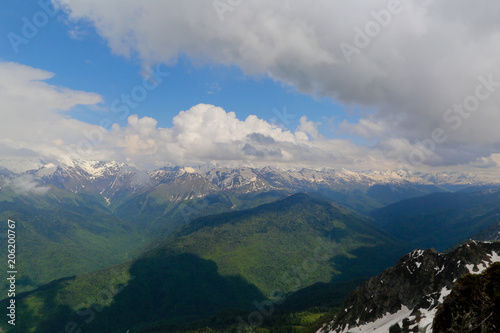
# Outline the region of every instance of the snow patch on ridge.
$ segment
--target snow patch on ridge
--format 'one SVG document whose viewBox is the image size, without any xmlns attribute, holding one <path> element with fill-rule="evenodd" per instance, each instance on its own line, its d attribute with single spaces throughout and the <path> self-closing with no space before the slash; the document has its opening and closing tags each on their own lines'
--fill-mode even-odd
<svg viewBox="0 0 500 333">
<path fill-rule="evenodd" d="M 494 251 L 492 251 L 492 253 L 487 255 L 490 257 L 489 261 L 487 260 L 483 261 L 483 262 L 476 265 L 472 264 L 468 264 L 464 266 L 469 270 L 469 273 L 474 274 L 479 274 L 483 272 L 492 264 L 498 262 L 500 262 L 500 255 Z"/>
<path fill-rule="evenodd" d="M 339 332 L 335 331 L 330 331 L 330 333 L 385 333 L 389 332 L 390 327 L 396 324 L 401 324 L 403 320 L 411 314 L 412 310 L 411 310 L 404 306 L 397 312 L 393 314 L 388 313 L 381 318 L 371 323 L 352 328 L 346 327 L 343 331 Z"/>
<path fill-rule="evenodd" d="M 489 254 L 491 263 L 493 263 L 500 262 L 500 255 L 494 251 L 493 250 L 491 255 L 490 256 Z"/>
<path fill-rule="evenodd" d="M 444 299 L 445 298 L 451 293 L 451 289 L 446 288 L 448 287 L 443 287 L 440 292 L 440 296 L 438 301 L 441 305 L 443 303 Z"/>
</svg>

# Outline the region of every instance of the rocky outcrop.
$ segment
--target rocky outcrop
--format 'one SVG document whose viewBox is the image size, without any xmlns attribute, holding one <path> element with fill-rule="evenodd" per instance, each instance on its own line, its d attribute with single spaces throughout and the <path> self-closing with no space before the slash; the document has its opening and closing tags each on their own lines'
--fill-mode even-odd
<svg viewBox="0 0 500 333">
<path fill-rule="evenodd" d="M 460 279 L 452 290 L 450 294 L 438 310 L 434 319 L 433 328 L 434 333 L 459 333 L 463 332 L 474 333 L 500 332 L 500 263 L 495 263 L 488 268 L 485 272 L 479 275 L 468 274 Z"/>
<path fill-rule="evenodd" d="M 479 242 L 471 241 L 448 253 L 439 253 L 432 249 L 425 250 L 416 250 L 408 254 L 399 260 L 396 265 L 386 270 L 379 275 L 369 280 L 352 292 L 346 301 L 343 308 L 334 321 L 322 328 L 321 332 L 426 332 L 430 332 L 434 316 L 438 308 L 451 291 L 458 279 L 469 273 L 480 273 L 493 263 L 500 261 L 500 243 Z"/>
</svg>

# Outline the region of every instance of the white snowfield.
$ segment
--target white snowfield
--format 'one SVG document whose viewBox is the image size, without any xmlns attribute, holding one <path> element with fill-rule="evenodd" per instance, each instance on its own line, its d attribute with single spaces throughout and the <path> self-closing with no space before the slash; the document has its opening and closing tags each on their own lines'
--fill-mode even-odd
<svg viewBox="0 0 500 333">
<path fill-rule="evenodd" d="M 392 314 L 388 313 L 382 317 L 373 322 L 354 327 L 347 327 L 341 331 L 333 330 L 328 331 L 328 333 L 388 333 L 391 326 L 398 324 L 402 328 L 404 319 L 414 320 L 417 317 L 410 315 L 417 311 L 420 313 L 420 320 L 412 326 L 410 324 L 410 328 L 418 328 L 421 333 L 433 333 L 432 326 L 433 320 L 439 307 L 447 296 L 451 293 L 450 289 L 444 287 L 441 289 L 437 307 L 433 305 L 428 309 L 408 309 L 406 306 L 402 306 L 398 312 Z M 493 251 L 488 255 L 489 259 L 482 262 L 476 265 L 470 264 L 465 265 L 471 274 L 479 274 L 483 272 L 492 264 L 500 261 L 500 254 Z M 435 267 L 434 269 L 440 273 L 443 269 L 443 267 Z M 324 327 L 317 332 L 318 333 L 324 332 L 325 327 Z M 460 261 L 456 264 L 460 265 Z"/>
</svg>

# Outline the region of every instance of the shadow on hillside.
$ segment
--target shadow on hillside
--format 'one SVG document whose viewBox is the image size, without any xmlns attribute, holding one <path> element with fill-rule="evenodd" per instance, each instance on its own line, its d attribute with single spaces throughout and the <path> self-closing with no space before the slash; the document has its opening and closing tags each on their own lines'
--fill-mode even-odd
<svg viewBox="0 0 500 333">
<path fill-rule="evenodd" d="M 57 305 L 56 294 L 65 292 L 64 286 L 56 284 L 40 293 L 40 299 L 45 304 L 44 310 L 48 311 L 46 319 L 38 325 L 36 332 L 65 332 L 67 325 L 73 325 L 75 333 L 80 329 L 84 332 L 118 332 L 123 333 L 130 329 L 130 333 L 153 324 L 175 325 L 208 318 L 225 309 L 250 309 L 254 300 L 267 299 L 257 288 L 239 277 L 223 277 L 218 274 L 216 263 L 187 253 L 175 254 L 160 250 L 151 255 L 138 260 L 131 266 L 130 273 L 133 278 L 123 290 L 115 296 L 111 305 L 94 312 L 96 316 L 90 321 L 91 315 L 80 316 L 68 307 Z M 31 322 L 36 318 L 33 313 L 25 313 L 19 316 L 19 320 Z M 21 330 L 16 330 L 11 332 L 21 332 L 22 328 L 18 326 Z M 237 317 L 233 320 L 237 324 Z"/>
<path fill-rule="evenodd" d="M 53 281 L 33 291 L 17 294 L 15 299 L 16 303 L 15 326 L 7 324 L 7 321 L 11 319 L 7 316 L 3 315 L 0 322 L 7 331 L 5 332 L 16 332 L 23 333 L 32 331 L 36 322 L 40 322 L 40 318 L 44 318 L 42 327 L 38 327 L 35 332 L 64 332 L 64 325 L 59 323 L 66 318 L 70 318 L 76 314 L 69 306 L 61 305 L 57 302 L 57 295 L 63 291 L 65 286 L 75 280 L 74 276 Z M 40 312 L 36 311 L 31 307 L 28 311 L 25 307 L 19 305 L 25 302 L 29 302 L 30 296 L 37 296 L 42 295 L 38 303 L 43 310 Z M 8 306 L 10 299 L 5 299 L 0 302 L 0 307 L 4 309 Z"/>
</svg>

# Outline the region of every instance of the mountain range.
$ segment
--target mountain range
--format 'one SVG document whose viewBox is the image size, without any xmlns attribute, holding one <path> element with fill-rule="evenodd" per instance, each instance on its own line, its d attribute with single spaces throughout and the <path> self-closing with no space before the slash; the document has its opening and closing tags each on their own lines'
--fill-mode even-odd
<svg viewBox="0 0 500 333">
<path fill-rule="evenodd" d="M 25 175 L 31 175 L 33 179 L 45 185 L 50 185 L 76 193 L 84 192 L 94 195 L 111 208 L 115 209 L 126 203 L 129 198 L 139 193 L 151 193 L 157 200 L 159 196 L 164 201 L 177 202 L 219 193 L 227 194 L 236 206 L 247 208 L 245 200 L 249 196 L 276 191 L 289 194 L 300 192 L 318 193 L 359 210 L 366 211 L 404 199 L 439 191 L 449 191 L 471 186 L 481 186 L 489 183 L 473 175 L 455 172 L 427 173 L 411 172 L 407 170 L 369 171 L 351 171 L 344 169 L 284 169 L 267 167 L 261 168 L 227 168 L 209 164 L 192 167 L 178 167 L 164 168 L 154 171 L 145 171 L 122 162 L 114 162 L 71 160 L 54 163 L 46 163 L 41 160 L 18 161 L 14 160 L 0 160 L 0 175 L 9 178 Z"/>
<path fill-rule="evenodd" d="M 500 192 L 497 184 L 459 173 L 424 174 L 405 170 L 385 171 L 354 171 L 330 169 L 226 168 L 213 165 L 190 167 L 169 167 L 149 172 L 121 162 L 71 160 L 55 163 L 0 159 L 0 216 L 4 219 L 15 219 L 19 226 L 17 233 L 19 269 L 17 287 L 18 312 L 24 314 L 17 327 L 0 326 L 13 332 L 60 332 L 68 322 L 77 324 L 71 329 L 96 332 L 222 332 L 248 330 L 258 332 L 317 330 L 322 327 L 334 330 L 398 319 L 399 330 L 407 329 L 411 314 L 400 315 L 403 308 L 412 313 L 422 310 L 416 318 L 432 319 L 445 294 L 466 271 L 459 266 L 445 269 L 446 274 L 430 270 L 420 277 L 421 284 L 405 275 L 413 258 L 427 258 L 424 267 L 462 261 L 470 265 L 496 261 L 493 251 L 486 253 L 487 243 L 466 243 L 471 248 L 477 248 L 472 261 L 450 259 L 467 239 L 494 240 L 499 236 Z M 383 307 L 363 314 L 364 308 L 355 305 L 345 318 L 335 312 L 353 289 L 384 270 L 395 263 L 391 274 L 381 279 L 411 292 L 391 294 L 380 282 L 371 290 L 351 294 L 345 304 L 363 303 L 365 292 L 372 292 L 382 297 L 375 302 Z M 421 298 L 431 293 L 435 296 L 426 317 Z M 6 225 L 0 225 L 1 239 L 6 240 Z M 413 328 L 425 326 L 423 321 L 414 320 Z M 442 254 L 430 249 L 453 251 Z"/>
</svg>

